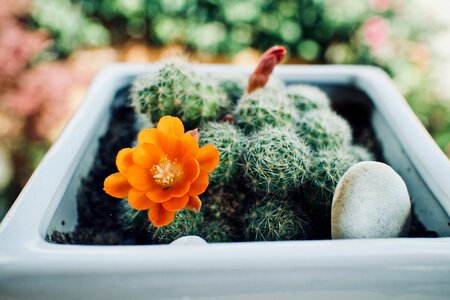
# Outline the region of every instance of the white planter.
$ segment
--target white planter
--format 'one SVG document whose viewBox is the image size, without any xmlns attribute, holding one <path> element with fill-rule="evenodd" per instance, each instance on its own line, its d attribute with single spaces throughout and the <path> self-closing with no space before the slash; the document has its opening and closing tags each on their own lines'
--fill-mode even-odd
<svg viewBox="0 0 450 300">
<path fill-rule="evenodd" d="M 276 69 L 277 75 L 287 82 L 306 82 L 318 84 L 336 84 L 353 86 L 365 92 L 373 102 L 372 124 L 381 143 L 385 159 L 406 181 L 418 217 L 428 229 L 438 232 L 441 238 L 398 239 L 232 243 L 197 245 L 99 246 L 64 245 L 51 244 L 45 241 L 46 232 L 54 230 L 72 230 L 77 222 L 75 194 L 81 178 L 88 172 L 96 150 L 98 137 L 105 131 L 108 121 L 109 107 L 117 90 L 128 85 L 136 75 L 153 67 L 121 64 L 105 68 L 95 80 L 84 103 L 42 162 L 3 221 L 0 226 L 0 299 L 229 299 L 237 296 L 241 299 L 329 299 L 376 299 L 396 297 L 403 299 L 446 299 L 450 297 L 450 163 L 424 129 L 385 73 L 376 68 L 352 66 L 281 66 Z M 202 72 L 235 74 L 251 72 L 246 67 L 210 66 L 197 66 Z"/>
</svg>

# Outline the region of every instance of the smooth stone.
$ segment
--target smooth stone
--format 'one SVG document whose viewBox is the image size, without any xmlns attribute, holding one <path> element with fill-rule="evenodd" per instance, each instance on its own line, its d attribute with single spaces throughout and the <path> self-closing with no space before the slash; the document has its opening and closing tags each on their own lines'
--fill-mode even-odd
<svg viewBox="0 0 450 300">
<path fill-rule="evenodd" d="M 184 236 L 177 239 L 170 243 L 170 245 L 200 245 L 207 244 L 207 242 L 205 240 L 198 236 L 192 235 L 188 235 L 190 236 Z"/>
<path fill-rule="evenodd" d="M 388 238 L 393 237 L 406 236 L 409 231 L 411 211 L 411 204 L 409 195 L 405 184 L 401 177 L 389 166 L 383 163 L 371 161 L 365 161 L 353 165 L 341 178 L 336 188 L 332 203 L 331 220 L 332 239 L 380 238 Z"/>
</svg>

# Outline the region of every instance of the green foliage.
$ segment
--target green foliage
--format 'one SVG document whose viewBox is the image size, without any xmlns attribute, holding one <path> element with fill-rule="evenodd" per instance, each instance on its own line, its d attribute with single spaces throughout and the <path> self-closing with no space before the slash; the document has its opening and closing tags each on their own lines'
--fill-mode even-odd
<svg viewBox="0 0 450 300">
<path fill-rule="evenodd" d="M 324 109 L 330 109 L 330 101 L 327 95 L 323 91 L 316 87 L 310 85 L 297 84 L 291 85 L 286 88 L 286 93 L 293 103 L 301 117 L 305 112 L 315 109 L 323 110 Z"/>
<path fill-rule="evenodd" d="M 296 130 L 299 136 L 305 139 L 305 140 L 313 149 L 317 150 L 323 148 L 338 148 L 350 144 L 352 138 L 351 129 L 346 121 L 331 110 L 313 110 L 304 114 L 303 116 L 297 124 Z"/>
<path fill-rule="evenodd" d="M 154 73 L 145 74 L 138 77 L 134 82 L 130 92 L 131 98 L 134 106 L 137 112 L 146 114 L 149 118 L 150 122 L 155 123 L 162 117 L 166 115 L 177 116 L 182 120 L 186 127 L 191 129 L 199 126 L 200 123 L 210 120 L 214 120 L 218 115 L 220 111 L 229 105 L 225 94 L 215 81 L 209 78 L 191 70 L 187 63 L 180 61 L 169 61 L 160 66 Z"/>
<path fill-rule="evenodd" d="M 110 34 L 106 28 L 100 23 L 86 16 L 79 6 L 73 3 L 69 0 L 34 0 L 32 3 L 32 18 L 37 27 L 43 28 L 49 30 L 55 38 L 54 47 L 56 51 L 64 56 L 68 55 L 75 50 L 82 47 L 97 47 L 110 44 Z"/>
<path fill-rule="evenodd" d="M 307 178 L 308 171 L 311 163 L 311 153 L 310 149 L 303 140 L 296 136 L 295 132 L 287 127 L 266 127 L 260 131 L 255 132 L 249 138 L 246 150 L 243 156 L 243 168 L 245 180 L 248 187 L 252 190 L 262 195 L 281 195 L 285 196 L 291 192 L 295 191 Z"/>
<path fill-rule="evenodd" d="M 238 166 L 243 150 L 244 142 L 242 133 L 234 126 L 228 123 L 207 122 L 202 128 L 200 135 L 200 142 L 202 145 L 207 144 L 212 144 L 220 151 L 220 163 L 210 176 L 211 182 L 220 182 L 223 184 L 229 184 L 233 182 L 237 179 L 239 170 L 238 171 Z"/>
<path fill-rule="evenodd" d="M 275 197 L 270 199 L 263 199 L 255 203 L 244 217 L 246 225 L 246 232 L 245 230 L 246 239 L 253 241 L 272 241 L 298 239 L 305 239 L 309 237 L 310 233 L 310 225 L 308 220 L 303 213 L 296 211 L 288 199 L 276 198 Z"/>
<path fill-rule="evenodd" d="M 279 127 L 284 126 L 292 126 L 294 123 L 293 111 L 291 102 L 287 97 L 283 90 L 277 90 L 267 87 L 256 90 L 254 93 L 244 95 L 238 102 L 235 113 L 237 120 L 237 125 L 247 133 L 263 128 L 265 126 Z"/>
</svg>

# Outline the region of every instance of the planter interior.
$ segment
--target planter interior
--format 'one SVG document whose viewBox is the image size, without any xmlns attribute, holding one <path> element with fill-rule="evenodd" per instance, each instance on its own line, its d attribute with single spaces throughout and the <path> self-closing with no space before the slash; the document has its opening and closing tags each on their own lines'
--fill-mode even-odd
<svg viewBox="0 0 450 300">
<path fill-rule="evenodd" d="M 328 94 L 332 102 L 333 109 L 346 119 L 352 127 L 356 140 L 369 145 L 377 160 L 382 161 L 392 166 L 406 182 L 413 206 L 413 220 L 412 235 L 424 237 L 429 236 L 450 236 L 449 217 L 441 202 L 446 199 L 438 199 L 430 189 L 406 150 L 397 136 L 395 131 L 368 95 L 352 83 L 344 83 L 334 80 L 311 80 L 286 76 L 281 71 L 279 75 L 287 84 L 304 83 L 316 85 Z M 92 133 L 88 141 L 84 143 L 85 147 L 80 156 L 80 162 L 74 171 L 59 205 L 46 231 L 49 236 L 56 232 L 70 232 L 74 230 L 78 222 L 77 201 L 77 192 L 83 179 L 88 175 L 97 154 L 100 139 L 110 125 L 112 108 L 129 105 L 126 101 L 130 85 L 135 76 L 125 76 L 120 85 L 111 88 L 115 91 L 109 106 L 103 107 L 103 117 L 98 119 L 95 126 L 96 130 Z M 136 131 L 130 130 L 130 136 L 136 135 Z M 235 69 L 230 69 L 228 73 L 233 73 Z M 125 143 L 121 148 L 129 146 Z M 368 138 L 374 140 L 368 142 Z"/>
</svg>

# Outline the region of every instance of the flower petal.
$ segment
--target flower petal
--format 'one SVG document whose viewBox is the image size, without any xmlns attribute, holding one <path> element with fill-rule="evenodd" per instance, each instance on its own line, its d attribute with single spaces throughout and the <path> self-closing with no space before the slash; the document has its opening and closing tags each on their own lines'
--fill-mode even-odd
<svg viewBox="0 0 450 300">
<path fill-rule="evenodd" d="M 164 190 L 161 188 L 156 188 L 152 190 L 151 190 L 146 193 L 146 196 L 153 202 L 158 203 L 162 203 L 167 201 L 173 197 L 170 192 L 171 191 L 165 190 Z"/>
<path fill-rule="evenodd" d="M 145 210 L 150 208 L 156 204 L 146 197 L 145 192 L 142 192 L 133 188 L 131 188 L 128 194 L 128 202 L 131 207 L 137 210 Z"/>
<path fill-rule="evenodd" d="M 121 150 L 117 153 L 116 160 L 116 164 L 118 169 L 120 173 L 125 174 L 126 171 L 133 163 L 132 157 L 133 153 L 133 149 L 131 148 L 125 148 Z"/>
<path fill-rule="evenodd" d="M 146 170 L 136 165 L 133 165 L 128 168 L 126 175 L 131 186 L 141 191 L 145 191 L 153 189 L 156 187 L 156 184 L 149 170 Z"/>
<path fill-rule="evenodd" d="M 184 151 L 185 148 L 183 142 L 177 137 L 173 135 L 167 135 L 163 133 L 160 133 L 159 142 L 161 149 L 167 156 L 170 160 L 180 160 Z"/>
<path fill-rule="evenodd" d="M 192 196 L 196 196 L 203 193 L 207 189 L 209 182 L 208 174 L 206 172 L 202 171 L 201 170 L 198 177 L 191 185 L 189 191 L 189 195 Z"/>
<path fill-rule="evenodd" d="M 165 226 L 169 224 L 173 221 L 176 212 L 172 211 L 169 211 L 163 208 L 162 205 L 158 204 L 149 209 L 148 213 L 148 217 L 149 219 L 155 227 L 160 227 Z"/>
<path fill-rule="evenodd" d="M 152 201 L 156 203 L 162 203 L 167 201 L 172 198 L 176 198 L 181 197 L 188 193 L 190 186 L 190 182 L 181 182 L 170 188 L 163 189 L 159 187 L 151 190 L 146 193 L 147 197 Z"/>
<path fill-rule="evenodd" d="M 173 198 L 169 200 L 166 202 L 162 203 L 162 205 L 166 210 L 171 211 L 178 211 L 184 208 L 188 202 L 189 200 L 189 195 L 187 194 L 182 197 L 178 198 Z"/>
<path fill-rule="evenodd" d="M 139 132 L 138 137 L 138 143 L 140 144 L 147 143 L 155 145 L 155 146 L 159 144 L 158 137 L 158 132 L 159 132 L 156 128 L 153 128 L 149 129 L 144 129 Z"/>
<path fill-rule="evenodd" d="M 199 150 L 198 142 L 195 139 L 195 138 L 190 135 L 186 133 L 180 139 L 183 144 L 184 147 L 182 148 L 184 149 L 183 160 L 189 157 L 195 157 L 197 154 Z"/>
<path fill-rule="evenodd" d="M 104 182 L 104 186 L 103 190 L 108 194 L 113 197 L 118 198 L 123 198 L 127 197 L 128 193 L 131 188 L 130 184 L 128 182 L 126 177 L 122 174 L 118 172 L 111 175 L 106 178 Z"/>
<path fill-rule="evenodd" d="M 199 175 L 200 171 L 199 164 L 196 159 L 195 159 L 191 157 L 186 159 L 182 167 L 183 169 L 183 176 L 182 181 L 191 183 L 195 181 Z"/>
<path fill-rule="evenodd" d="M 196 157 L 197 160 L 200 165 L 200 169 L 208 173 L 212 172 L 217 166 L 219 162 L 219 158 L 220 154 L 216 147 L 211 144 L 207 144 L 199 149 L 199 150 Z"/>
<path fill-rule="evenodd" d="M 143 168 L 147 168 L 150 169 L 159 162 L 160 158 L 160 152 L 157 148 L 157 147 L 152 144 L 144 143 L 143 143 L 136 146 L 133 151 L 132 158 L 134 163 Z"/>
<path fill-rule="evenodd" d="M 184 133 L 184 128 L 183 124 L 179 118 L 171 116 L 163 116 L 159 121 L 157 127 L 157 129 L 163 132 L 164 134 L 169 135 L 173 135 L 179 137 L 181 137 Z"/>
<path fill-rule="evenodd" d="M 187 203 L 186 208 L 195 211 L 200 211 L 202 204 L 201 199 L 200 201 L 199 197 L 195 196 L 196 197 L 191 197 L 189 198 L 189 202 Z"/>
</svg>

